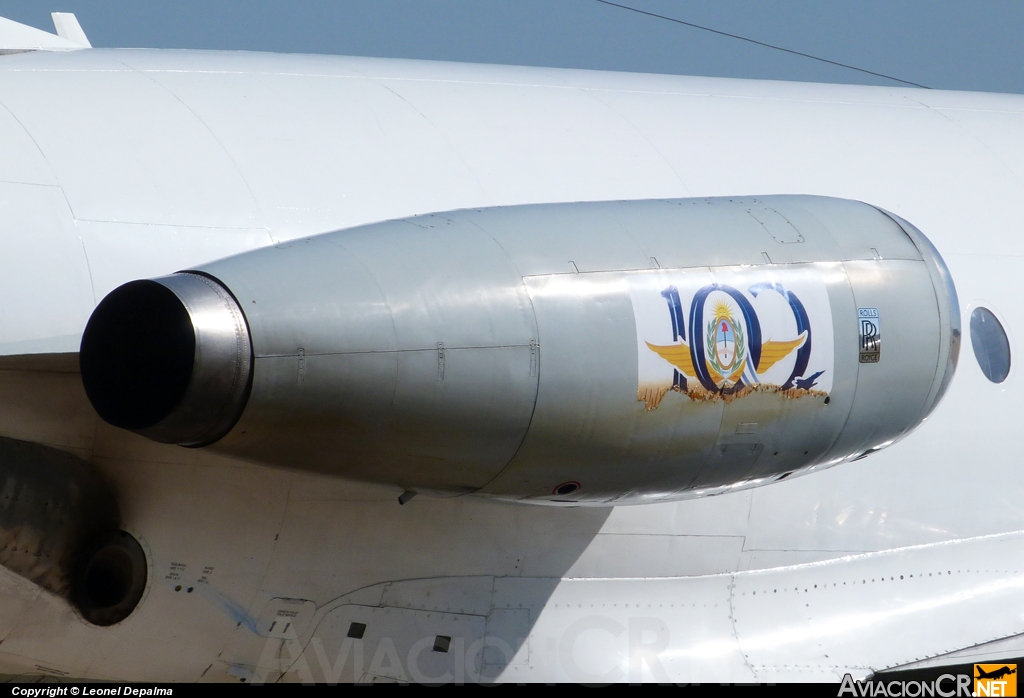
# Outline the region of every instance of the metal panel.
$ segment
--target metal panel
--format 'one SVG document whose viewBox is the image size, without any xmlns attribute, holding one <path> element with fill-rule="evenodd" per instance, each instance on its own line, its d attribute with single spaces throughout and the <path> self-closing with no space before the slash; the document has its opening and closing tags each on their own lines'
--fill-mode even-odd
<svg viewBox="0 0 1024 698">
<path fill-rule="evenodd" d="M 562 580 L 539 615 L 530 633 L 529 646 L 552 649 L 531 653 L 529 675 L 511 667 L 500 676 L 503 681 L 515 681 L 518 675 L 544 676 L 556 681 L 605 682 L 669 682 L 683 680 L 696 683 L 714 681 L 739 683 L 752 681 L 756 676 L 740 649 L 730 612 L 732 596 L 732 577 L 722 576 L 637 580 Z"/>
<path fill-rule="evenodd" d="M 78 220 L 76 223 L 89 259 L 89 264 L 95 296 L 100 299 L 130 278 L 153 277 L 163 276 L 204 263 L 209 260 L 263 247 L 273 242 L 266 229 L 240 229 L 174 226 Z M 150 254 L 155 248 L 163 251 L 158 255 Z M 132 273 L 126 276 L 126 269 L 132 269 Z"/>
<path fill-rule="evenodd" d="M 0 297 L 8 299 L 0 311 L 0 354 L 47 353 L 77 351 L 82 329 L 95 303 L 92 291 L 88 265 L 74 221 L 61 189 L 56 187 L 8 183 L 0 183 L 0 243 L 4 252 L 0 257 Z"/>
<path fill-rule="evenodd" d="M 239 228 L 262 227 L 262 214 L 237 167 L 202 121 L 177 98 L 145 76 L 98 52 L 82 52 L 80 67 L 71 80 L 63 70 L 7 70 L 0 72 L 0 84 L 4 105 L 25 125 L 52 167 L 77 218 L 91 220 Z"/>
<path fill-rule="evenodd" d="M 0 151 L 5 155 L 0 161 L 0 181 L 46 185 L 58 185 L 49 165 L 30 135 L 5 106 L 0 106 Z"/>
<path fill-rule="evenodd" d="M 530 301 L 519 275 L 502 246 L 459 215 L 433 215 L 329 235 L 327 239 L 350 252 L 369 272 L 384 298 L 391 316 L 399 350 L 435 348 L 439 341 L 452 348 L 515 346 L 528 346 L 536 331 Z"/>
<path fill-rule="evenodd" d="M 877 259 L 921 260 L 922 255 L 908 235 L 886 215 L 872 206 L 866 206 L 858 202 L 823 197 L 815 199 L 807 209 L 824 224 L 842 251 L 844 259 L 852 260 Z"/>
<path fill-rule="evenodd" d="M 249 405 L 234 432 L 215 448 L 257 460 L 369 480 L 387 479 L 409 488 L 464 492 L 479 488 L 499 472 L 518 450 L 532 415 L 538 379 L 536 330 L 532 308 L 522 280 L 499 245 L 468 223 L 431 216 L 287 243 L 203 268 L 231 288 L 249 317 L 257 359 Z"/>
<path fill-rule="evenodd" d="M 853 557 L 822 564 L 803 565 L 771 571 L 736 575 L 733 594 L 735 629 L 741 648 L 760 681 L 787 681 L 803 674 L 808 679 L 838 681 L 845 672 L 863 674 L 1024 631 L 1019 615 L 1004 611 L 1019 601 L 1023 580 L 1019 570 L 1019 534 Z M 997 573 L 992 561 L 1001 563 Z"/>
<path fill-rule="evenodd" d="M 831 390 L 797 398 L 780 394 L 779 386 L 737 398 L 689 395 L 665 384 L 654 397 L 644 397 L 636 375 L 638 323 L 627 300 L 630 286 L 640 284 L 658 290 L 675 280 L 687 279 L 688 286 L 709 288 L 716 280 L 749 285 L 764 281 L 809 278 L 821 285 L 818 304 L 824 303 L 816 349 L 827 361 L 822 372 L 832 373 L 837 366 L 832 357 L 833 328 L 826 316 L 834 294 L 848 303 L 849 288 L 841 267 L 834 265 L 768 266 L 713 272 L 697 269 L 679 273 L 652 271 L 633 274 L 570 274 L 527 278 L 542 333 L 542 380 L 534 419 L 523 448 L 508 469 L 484 490 L 489 493 L 522 494 L 559 499 L 549 494 L 563 481 L 581 482 L 581 493 L 566 499 L 633 499 L 730 485 L 787 472 L 819 461 L 829 449 L 846 420 L 854 396 L 846 376 L 850 366 L 838 366 L 838 401 L 831 406 Z M 810 384 L 814 379 L 807 370 L 799 376 Z M 792 313 L 780 296 L 783 316 Z"/>
<path fill-rule="evenodd" d="M 944 356 L 940 367 L 940 350 L 939 317 L 935 294 L 924 262 L 893 260 L 877 262 L 848 262 L 844 264 L 858 307 L 877 308 L 884 327 L 889 328 L 878 363 L 858 363 L 857 396 L 855 405 L 834 452 L 855 452 L 887 445 L 907 431 L 908 425 L 921 414 L 933 383 L 945 365 Z M 859 331 L 859 319 L 852 314 L 845 322 Z"/>
<path fill-rule="evenodd" d="M 343 605 L 334 609 L 321 620 L 305 650 L 300 656 L 289 656 L 291 651 L 298 655 L 299 648 L 282 647 L 283 662 L 272 656 L 257 669 L 262 680 L 272 679 L 274 665 L 286 669 L 283 681 L 314 681 L 330 683 L 375 682 L 383 680 L 423 683 L 473 682 L 481 680 L 482 658 L 486 619 L 480 616 L 408 610 L 396 608 Z M 366 625 L 362 638 L 349 637 L 353 622 Z M 446 651 L 434 650 L 438 636 L 448 639 Z"/>
<path fill-rule="evenodd" d="M 241 454 L 287 467 L 302 467 L 329 473 L 351 472 L 357 479 L 361 473 L 372 472 L 382 446 L 386 446 L 397 373 L 398 356 L 394 352 L 309 355 L 304 360 L 305 379 L 299 383 L 299 361 L 297 356 L 263 357 L 255 361 L 252 394 L 236 429 L 212 448 L 228 451 L 237 449 Z M 310 445 L 316 439 L 322 440 L 314 450 Z"/>
<path fill-rule="evenodd" d="M 596 202 L 588 205 L 567 206 L 560 204 L 491 209 L 457 214 L 460 218 L 465 216 L 497 241 L 509 256 L 522 276 L 564 273 L 571 269 L 580 272 L 638 269 L 649 269 L 652 261 L 626 232 L 622 221 L 636 215 L 643 217 L 646 210 L 660 208 L 661 202 L 641 202 L 627 205 L 631 216 L 621 216 L 624 204 L 620 202 Z"/>
<path fill-rule="evenodd" d="M 636 397 L 636 342 L 626 278 L 620 274 L 565 274 L 526 278 L 540 330 L 540 385 L 532 427 L 519 453 L 509 468 L 485 488 L 486 492 L 550 497 L 554 488 L 564 481 L 578 481 L 593 496 L 609 498 L 621 493 L 631 479 L 619 466 L 627 455 L 663 456 L 662 469 L 676 470 L 678 466 L 666 451 L 666 441 L 636 441 L 633 422 L 645 410 Z"/>
<path fill-rule="evenodd" d="M 256 357 L 298 356 L 300 347 L 307 357 L 324 354 L 393 351 L 398 349 L 395 327 L 386 297 L 370 270 L 349 251 L 322 237 L 287 242 L 241 257 L 232 258 L 205 267 L 231 290 L 246 314 L 253 340 L 253 350 Z"/>
<path fill-rule="evenodd" d="M 609 214 L 641 248 L 647 261 L 641 268 L 683 268 L 732 264 L 765 264 L 761 252 L 762 246 L 750 244 L 750 233 L 757 226 L 729 199 L 685 199 L 683 200 L 637 202 L 627 211 L 619 207 L 610 209 Z"/>
<path fill-rule="evenodd" d="M 304 599 L 282 598 L 273 598 L 265 605 L 256 622 L 255 632 L 262 637 L 295 637 L 304 633 L 312 620 L 316 610 L 316 606 L 312 601 Z"/>
<path fill-rule="evenodd" d="M 490 196 L 458 153 L 426 118 L 393 90 L 352 70 L 338 71 L 335 61 L 323 61 L 315 74 L 278 68 L 271 62 L 253 72 L 254 63 L 246 62 L 224 71 L 181 71 L 164 61 L 145 60 L 145 76 L 182 101 L 216 134 L 218 141 L 245 174 L 246 182 L 259 202 L 265 223 L 279 241 L 356 225 L 465 206 L 467 194 L 475 199 Z M 401 197 L 383 196 L 383 192 L 403 191 Z"/>
</svg>

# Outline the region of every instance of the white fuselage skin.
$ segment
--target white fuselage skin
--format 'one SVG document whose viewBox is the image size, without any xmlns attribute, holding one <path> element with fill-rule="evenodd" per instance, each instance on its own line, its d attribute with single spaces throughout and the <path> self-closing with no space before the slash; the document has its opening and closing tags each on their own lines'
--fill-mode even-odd
<svg viewBox="0 0 1024 698">
<path fill-rule="evenodd" d="M 965 333 L 958 370 L 944 399 L 926 422 L 902 441 L 863 460 L 760 488 L 699 500 L 615 508 L 557 508 L 499 503 L 471 497 L 398 501 L 399 490 L 240 463 L 200 451 L 159 445 L 101 423 L 72 372 L 0 371 L 0 435 L 66 449 L 94 463 L 116 486 L 126 529 L 141 541 L 151 562 L 147 594 L 130 618 L 107 629 L 89 625 L 65 602 L 0 569 L 0 673 L 145 680 L 277 680 L 300 680 L 709 681 L 838 680 L 846 671 L 858 676 L 1024 633 L 1024 518 L 1024 474 L 1014 442 L 1024 398 L 1016 392 L 1015 365 L 1001 385 L 987 381 L 974 358 L 968 326 L 977 306 L 990 308 L 1006 329 L 1014 359 L 1024 314 L 1019 285 L 1024 274 L 1024 96 L 679 77 L 354 58 L 146 50 L 87 50 L 0 56 L 0 355 L 75 352 L 89 314 L 103 295 L 128 280 L 157 276 L 246 250 L 347 227 L 428 212 L 524 203 L 775 194 L 813 194 L 861 200 L 903 216 L 928 235 L 949 265 L 959 296 Z M 276 635 L 260 624 L 284 599 L 299 609 L 292 634 Z M 350 617 L 368 623 L 366 640 L 343 640 Z M 431 652 L 436 634 L 456 637 L 448 654 Z"/>
</svg>

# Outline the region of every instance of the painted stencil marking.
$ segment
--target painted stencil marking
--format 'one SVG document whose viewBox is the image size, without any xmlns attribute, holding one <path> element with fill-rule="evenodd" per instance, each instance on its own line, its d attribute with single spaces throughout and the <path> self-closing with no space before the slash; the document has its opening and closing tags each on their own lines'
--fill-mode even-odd
<svg viewBox="0 0 1024 698">
<path fill-rule="evenodd" d="M 755 392 L 777 392 L 781 398 L 795 399 L 808 395 L 827 396 L 831 389 L 834 363 L 832 313 L 822 272 L 812 267 L 759 268 L 728 271 L 692 270 L 628 276 L 629 288 L 636 324 L 638 348 L 638 397 L 650 411 L 656 409 L 669 391 L 681 392 L 693 400 L 733 400 Z"/>
</svg>

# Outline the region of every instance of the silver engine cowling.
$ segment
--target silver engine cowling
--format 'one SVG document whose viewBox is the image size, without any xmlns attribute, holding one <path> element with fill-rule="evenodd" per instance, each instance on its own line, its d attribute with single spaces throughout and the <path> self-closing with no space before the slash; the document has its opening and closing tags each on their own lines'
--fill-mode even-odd
<svg viewBox="0 0 1024 698">
<path fill-rule="evenodd" d="M 941 257 L 920 231 L 896 216 L 859 202 L 812 196 L 763 197 L 557 204 L 459 211 L 364 226 L 256 250 L 161 279 L 130 282 L 114 291 L 96 308 L 83 337 L 80 360 L 86 392 L 102 419 L 162 442 L 205 447 L 252 461 L 439 493 L 469 493 L 553 503 L 623 503 L 692 496 L 755 485 L 859 457 L 892 443 L 919 424 L 936 405 L 955 372 L 961 319 L 955 290 Z"/>
</svg>

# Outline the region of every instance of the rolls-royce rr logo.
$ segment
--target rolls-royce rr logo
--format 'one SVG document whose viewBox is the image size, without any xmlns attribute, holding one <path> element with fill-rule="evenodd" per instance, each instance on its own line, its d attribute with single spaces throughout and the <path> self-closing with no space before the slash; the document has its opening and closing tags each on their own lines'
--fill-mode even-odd
<svg viewBox="0 0 1024 698">
<path fill-rule="evenodd" d="M 880 359 L 880 344 L 881 340 L 879 312 L 877 308 L 858 308 L 859 329 L 859 363 L 877 363 Z"/>
</svg>

